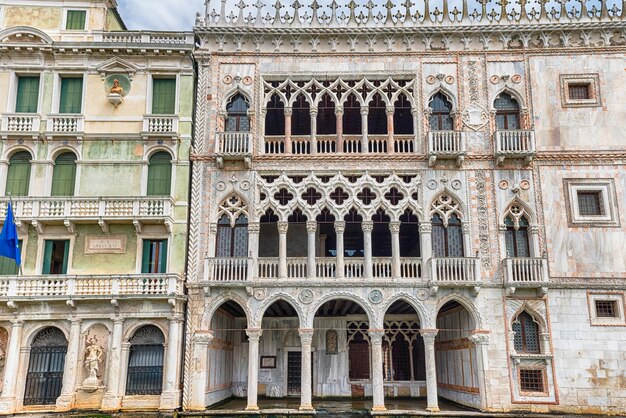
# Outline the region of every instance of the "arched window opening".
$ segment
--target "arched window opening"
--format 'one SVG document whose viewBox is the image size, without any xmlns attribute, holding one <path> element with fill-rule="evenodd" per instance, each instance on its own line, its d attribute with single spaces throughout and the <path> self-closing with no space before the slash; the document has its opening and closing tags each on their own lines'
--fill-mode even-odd
<svg viewBox="0 0 626 418">
<path fill-rule="evenodd" d="M 501 93 L 496 99 L 494 103 L 494 107 L 496 110 L 496 129 L 501 130 L 515 130 L 520 129 L 521 124 L 520 123 L 521 118 L 520 115 L 520 107 L 517 101 L 508 93 Z"/>
<path fill-rule="evenodd" d="M 152 155 L 149 160 L 148 169 L 147 192 L 147 196 L 169 196 L 171 192 L 172 159 L 170 154 L 164 151 L 160 151 Z"/>
<path fill-rule="evenodd" d="M 449 218 L 446 226 L 439 214 L 434 214 L 431 220 L 432 224 L 432 250 L 435 257 L 464 257 L 463 239 L 462 226 L 461 221 L 456 214 L 452 214 Z"/>
<path fill-rule="evenodd" d="M 348 135 L 361 135 L 361 106 L 355 95 L 351 93 L 347 98 L 343 105 L 344 110 L 343 119 L 343 134 Z"/>
<path fill-rule="evenodd" d="M 289 224 L 287 232 L 287 257 L 306 257 L 308 253 L 307 232 L 306 227 L 307 217 L 302 213 L 300 209 L 295 209 L 288 219 Z"/>
<path fill-rule="evenodd" d="M 227 116 L 225 126 L 225 131 L 230 132 L 250 132 L 250 127 L 248 113 L 249 105 L 245 99 L 241 94 L 234 95 L 226 106 Z"/>
<path fill-rule="evenodd" d="M 284 105 L 276 93 L 271 96 L 266 108 L 265 131 L 265 135 L 272 136 L 278 136 L 285 135 L 285 126 Z"/>
<path fill-rule="evenodd" d="M 248 220 L 246 216 L 242 214 L 237 219 L 234 226 L 231 226 L 228 218 L 225 214 L 219 219 L 217 234 L 216 257 L 246 257 L 248 249 Z"/>
<path fill-rule="evenodd" d="M 59 155 L 55 160 L 52 179 L 51 190 L 51 196 L 73 196 L 74 194 L 76 173 L 76 155 L 70 151 Z"/>
<path fill-rule="evenodd" d="M 540 353 L 539 334 L 539 327 L 537 323 L 531 315 L 526 311 L 522 311 L 514 320 L 512 326 L 513 332 L 515 333 L 514 338 L 514 347 L 517 353 Z"/>
<path fill-rule="evenodd" d="M 38 332 L 31 345 L 28 368 L 25 386 L 24 399 L 24 405 L 54 405 L 61 393 L 63 380 L 63 375 L 68 343 L 62 331 L 54 327 L 48 327 Z"/>
<path fill-rule="evenodd" d="M 310 106 L 303 94 L 300 94 L 292 105 L 291 131 L 292 135 L 311 135 L 311 127 Z"/>
<path fill-rule="evenodd" d="M 400 232 L 399 236 L 400 240 L 400 257 L 420 257 L 421 255 L 419 229 L 419 224 L 418 219 L 411 211 L 407 210 L 404 214 L 400 216 Z"/>
<path fill-rule="evenodd" d="M 530 257 L 530 251 L 528 235 L 529 222 L 525 217 L 521 217 L 518 221 L 518 225 L 516 226 L 514 221 L 510 215 L 505 218 L 506 233 L 505 234 L 507 257 Z"/>
<path fill-rule="evenodd" d="M 389 227 L 390 218 L 383 209 L 379 209 L 372 217 L 373 223 L 374 223 L 372 233 L 372 255 L 375 257 L 391 257 L 391 233 Z"/>
<path fill-rule="evenodd" d="M 400 94 L 394 104 L 394 115 L 393 119 L 394 123 L 394 134 L 399 135 L 414 135 L 414 128 L 413 117 L 411 111 L 411 104 L 404 94 Z"/>
<path fill-rule="evenodd" d="M 368 134 L 375 135 L 385 135 L 388 133 L 387 126 L 386 105 L 382 98 L 379 94 L 375 94 L 369 104 L 368 108 Z"/>
<path fill-rule="evenodd" d="M 318 104 L 317 123 L 317 135 L 336 135 L 336 121 L 335 104 L 331 98 L 329 94 L 324 94 Z"/>
<path fill-rule="evenodd" d="M 348 347 L 349 369 L 349 380 L 370 380 L 370 347 L 369 338 L 367 335 L 367 322 L 361 323 L 361 324 L 352 322 L 348 326 Z"/>
<path fill-rule="evenodd" d="M 430 129 L 434 131 L 449 130 L 454 130 L 453 120 L 451 115 L 452 109 L 452 103 L 443 93 L 439 92 L 433 96 L 429 104 L 431 112 L 429 120 Z"/>
<path fill-rule="evenodd" d="M 138 329 L 130 340 L 130 346 L 127 376 L 126 395 L 160 395 L 162 390 L 164 350 L 164 335 L 158 327 L 151 325 L 147 325 Z"/>
<path fill-rule="evenodd" d="M 316 218 L 318 229 L 318 243 L 319 253 L 324 257 L 337 257 L 336 245 L 335 218 L 328 209 L 324 208 Z"/>
<path fill-rule="evenodd" d="M 362 226 L 362 218 L 358 213 L 356 209 L 352 208 L 344 218 L 346 225 L 344 236 L 344 245 L 345 257 L 364 257 L 364 246 Z"/>
<path fill-rule="evenodd" d="M 259 248 L 259 257 L 278 257 L 279 245 L 279 237 L 277 225 L 279 218 L 271 209 L 268 209 L 260 219 Z"/>
<path fill-rule="evenodd" d="M 19 151 L 12 155 L 9 161 L 9 165 L 7 175 L 5 193 L 6 196 L 27 196 L 29 192 L 29 188 L 31 168 L 31 163 L 32 157 L 30 153 L 26 151 Z"/>
</svg>

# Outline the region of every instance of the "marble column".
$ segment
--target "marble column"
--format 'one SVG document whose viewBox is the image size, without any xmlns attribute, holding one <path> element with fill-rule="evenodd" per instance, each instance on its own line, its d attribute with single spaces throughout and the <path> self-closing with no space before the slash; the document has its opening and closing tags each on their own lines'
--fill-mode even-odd
<svg viewBox="0 0 626 418">
<path fill-rule="evenodd" d="M 306 223 L 308 247 L 307 258 L 307 277 L 311 279 L 317 277 L 316 268 L 316 241 L 317 221 L 307 221 Z"/>
<path fill-rule="evenodd" d="M 108 369 L 107 388 L 102 401 L 102 410 L 119 410 L 121 406 L 121 400 L 122 394 L 120 391 L 120 370 L 122 370 L 122 355 L 123 333 L 124 318 L 115 318 L 113 321 L 113 330 L 111 344 L 108 355 L 109 356 Z"/>
<path fill-rule="evenodd" d="M 430 269 L 432 254 L 432 226 L 431 222 L 423 222 L 419 224 L 420 245 L 421 249 L 422 269 L 422 274 L 424 278 L 428 279 L 430 276 Z"/>
<path fill-rule="evenodd" d="M 401 223 L 398 221 L 392 221 L 389 223 L 389 227 L 391 234 L 392 265 L 391 270 L 393 279 L 400 278 L 401 276 L 401 269 L 400 246 L 400 241 L 399 236 Z"/>
<path fill-rule="evenodd" d="M 175 316 L 169 319 L 169 325 L 165 365 L 165 376 L 163 390 L 161 396 L 160 409 L 168 410 L 177 409 L 180 405 L 180 395 L 178 373 L 178 365 L 180 357 L 181 342 L 182 317 Z"/>
<path fill-rule="evenodd" d="M 365 106 L 360 108 L 361 118 L 361 128 L 362 134 L 361 145 L 361 149 L 362 153 L 369 153 L 368 126 L 368 116 L 369 110 L 367 106 Z"/>
<path fill-rule="evenodd" d="M 279 235 L 279 257 L 278 274 L 278 278 L 283 279 L 287 278 L 287 233 L 289 225 L 287 221 L 278 221 L 277 224 Z"/>
<path fill-rule="evenodd" d="M 346 226 L 345 221 L 335 221 L 334 226 L 336 234 L 336 272 L 335 274 L 336 278 L 343 278 L 345 274 L 344 248 L 344 234 Z"/>
<path fill-rule="evenodd" d="M 260 224 L 259 222 L 250 222 L 248 225 L 248 255 L 249 259 L 247 276 L 248 280 L 258 277 L 258 268 L 257 264 L 258 258 L 259 244 Z"/>
<path fill-rule="evenodd" d="M 488 354 L 489 334 L 486 332 L 478 331 L 474 331 L 468 338 L 475 346 L 476 357 L 477 377 L 481 402 L 481 409 L 485 411 L 488 407 L 488 388 L 486 375 L 488 368 Z"/>
<path fill-rule="evenodd" d="M 70 322 L 70 331 L 68 345 L 63 373 L 63 377 L 61 394 L 56 402 L 56 409 L 65 411 L 70 410 L 74 407 L 76 396 L 76 383 L 78 371 L 78 367 L 82 366 L 82 362 L 78 358 L 80 345 L 81 323 L 81 319 L 73 318 Z"/>
<path fill-rule="evenodd" d="M 284 108 L 285 131 L 285 154 L 292 154 L 291 126 L 292 114 L 292 108 Z"/>
<path fill-rule="evenodd" d="M 247 329 L 246 333 L 248 337 L 248 391 L 247 395 L 248 397 L 248 403 L 246 409 L 248 411 L 258 411 L 259 409 L 257 404 L 258 392 L 258 382 L 259 360 L 259 340 L 262 334 L 262 329 Z"/>
<path fill-rule="evenodd" d="M 0 412 L 6 414 L 11 414 L 15 412 L 16 406 L 16 389 L 18 377 L 18 370 L 20 354 L 20 348 L 23 326 L 23 321 L 14 319 L 11 323 L 11 327 L 6 356 L 5 361 L 5 367 L 3 379 L 3 386 L 2 395 L 0 398 Z"/>
<path fill-rule="evenodd" d="M 362 225 L 364 248 L 364 255 L 363 278 L 370 279 L 373 277 L 373 270 L 372 247 L 372 241 L 373 221 L 366 220 L 368 221 L 362 221 Z"/>
<path fill-rule="evenodd" d="M 392 155 L 395 151 L 394 142 L 394 121 L 393 117 L 394 117 L 395 108 L 392 106 L 386 108 L 387 124 L 387 153 Z"/>
<path fill-rule="evenodd" d="M 372 384 L 373 402 L 372 411 L 385 411 L 386 409 L 384 402 L 383 364 L 382 341 L 384 334 L 384 330 L 373 330 L 371 329 L 367 331 L 370 338 L 372 353 Z"/>
<path fill-rule="evenodd" d="M 208 377 L 208 351 L 210 342 L 213 340 L 214 336 L 213 332 L 209 330 L 207 331 L 196 331 L 193 336 L 193 357 L 190 375 L 190 396 L 189 405 L 185 408 L 195 411 L 201 411 L 206 409 L 206 393 Z"/>
<path fill-rule="evenodd" d="M 336 136 L 337 134 L 336 152 L 340 153 L 344 152 L 343 147 L 343 108 L 338 106 L 335 110 L 336 120 Z"/>
<path fill-rule="evenodd" d="M 536 224 L 529 227 L 529 246 L 531 250 L 531 257 L 538 257 L 542 256 L 540 249 L 539 236 L 539 228 Z M 505 240 L 501 241 L 505 243 Z"/>
<path fill-rule="evenodd" d="M 420 122 L 419 124 L 420 119 L 418 116 L 420 111 L 416 108 L 414 106 L 411 110 L 412 117 L 413 121 L 414 139 L 414 152 L 419 152 L 420 136 Z M 426 153 L 428 152 L 426 149 Z"/>
<path fill-rule="evenodd" d="M 312 405 L 312 357 L 311 352 L 314 329 L 299 329 L 301 344 L 301 404 L 299 409 L 302 411 L 313 411 L 314 409 Z"/>
<path fill-rule="evenodd" d="M 439 412 L 438 402 L 437 385 L 436 365 L 435 354 L 435 339 L 438 333 L 438 329 L 423 329 L 419 331 L 423 338 L 425 350 L 426 385 L 427 387 L 427 406 L 426 410 L 430 412 Z"/>
<path fill-rule="evenodd" d="M 464 256 L 467 257 L 472 257 L 471 240 L 471 235 L 470 233 L 471 229 L 470 224 L 468 221 L 463 221 L 462 224 L 463 239 L 464 249 Z"/>
<path fill-rule="evenodd" d="M 310 140 L 311 154 L 317 154 L 318 149 L 317 148 L 317 116 L 318 112 L 317 108 L 311 108 L 310 111 Z"/>
</svg>

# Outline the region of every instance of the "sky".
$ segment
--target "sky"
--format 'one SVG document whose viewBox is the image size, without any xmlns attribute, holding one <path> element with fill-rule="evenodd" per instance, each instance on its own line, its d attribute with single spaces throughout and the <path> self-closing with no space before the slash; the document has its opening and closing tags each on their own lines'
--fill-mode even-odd
<svg viewBox="0 0 626 418">
<path fill-rule="evenodd" d="M 127 26 L 131 30 L 138 30 L 142 29 L 149 30 L 184 30 L 191 31 L 195 20 L 195 13 L 204 9 L 204 0 L 118 0 L 118 10 Z"/>
</svg>

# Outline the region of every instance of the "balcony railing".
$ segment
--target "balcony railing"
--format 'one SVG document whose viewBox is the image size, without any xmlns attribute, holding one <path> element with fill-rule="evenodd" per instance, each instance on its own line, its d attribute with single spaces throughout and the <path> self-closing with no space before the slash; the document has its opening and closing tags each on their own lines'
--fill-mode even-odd
<svg viewBox="0 0 626 418">
<path fill-rule="evenodd" d="M 316 135 L 314 144 L 310 136 L 299 136 L 291 136 L 291 151 L 290 154 L 283 136 L 265 136 L 264 141 L 263 152 L 268 155 L 299 155 L 322 154 L 335 154 L 340 153 L 353 154 L 362 153 L 381 154 L 398 153 L 402 154 L 415 152 L 415 141 L 413 135 L 395 135 L 393 139 L 393 149 L 389 150 L 389 144 L 387 135 L 370 135 L 367 140 L 367 144 L 365 149 L 363 149 L 363 139 L 361 135 L 344 135 L 341 144 L 335 135 Z"/>
<path fill-rule="evenodd" d="M 10 136 L 30 136 L 35 137 L 39 135 L 41 122 L 41 118 L 39 114 L 27 113 L 6 113 L 2 115 L 1 129 L 3 138 L 5 139 Z"/>
<path fill-rule="evenodd" d="M 155 137 L 153 136 L 162 137 L 178 137 L 179 127 L 179 118 L 175 115 L 144 115 L 143 120 L 143 127 L 142 136 L 147 137 Z"/>
<path fill-rule="evenodd" d="M 248 168 L 251 162 L 252 147 L 251 144 L 251 132 L 221 132 L 216 134 L 215 151 L 216 160 L 219 167 L 222 167 L 224 160 L 243 160 Z"/>
<path fill-rule="evenodd" d="M 446 257 L 442 258 L 431 258 L 431 274 L 430 278 L 431 282 L 438 286 L 453 285 L 469 285 L 474 286 L 480 282 L 480 266 L 478 257 Z"/>
<path fill-rule="evenodd" d="M 547 263 L 547 258 L 508 258 L 504 260 L 505 272 L 505 283 L 507 287 L 539 287 L 543 286 L 549 282 Z"/>
<path fill-rule="evenodd" d="M 194 37 L 193 33 L 179 33 L 181 34 L 171 33 L 147 32 L 120 31 L 118 32 L 114 32 L 96 33 L 93 39 L 97 42 L 101 42 L 119 44 L 158 44 L 181 45 L 193 46 L 194 42 Z"/>
<path fill-rule="evenodd" d="M 498 164 L 502 164 L 506 158 L 515 159 L 523 159 L 526 164 L 530 163 L 530 162 L 536 153 L 535 136 L 534 130 L 499 130 L 494 133 L 494 137 L 496 150 L 496 160 Z"/>
<path fill-rule="evenodd" d="M 208 263 L 209 281 L 226 282 L 241 282 L 249 280 L 252 269 L 252 259 L 244 257 L 239 257 L 235 258 L 209 258 Z"/>
<path fill-rule="evenodd" d="M 428 142 L 429 166 L 434 166 L 437 159 L 456 159 L 456 166 L 461 166 L 466 153 L 465 136 L 463 132 L 459 131 L 430 131 L 428 134 Z"/>
<path fill-rule="evenodd" d="M 0 276 L 0 297 L 17 298 L 70 298 L 74 296 L 81 297 L 95 298 L 99 297 L 110 298 L 133 295 L 150 297 L 183 295 L 183 281 L 179 275 L 173 274 L 135 274 L 131 275 L 54 275 L 32 276 Z"/>
<path fill-rule="evenodd" d="M 82 136 L 84 132 L 84 116 L 81 114 L 49 114 L 47 117 L 46 136 Z"/>
</svg>

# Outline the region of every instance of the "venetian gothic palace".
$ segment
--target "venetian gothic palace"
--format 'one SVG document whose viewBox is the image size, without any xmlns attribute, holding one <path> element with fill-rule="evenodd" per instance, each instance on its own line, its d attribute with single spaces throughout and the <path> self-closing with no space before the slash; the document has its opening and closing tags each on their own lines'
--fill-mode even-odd
<svg viewBox="0 0 626 418">
<path fill-rule="evenodd" d="M 626 4 L 619 0 L 435 0 L 374 2 L 370 0 L 232 2 L 208 0 L 189 32 L 128 31 L 113 0 L 0 0 L 0 223 L 12 201 L 23 262 L 20 270 L 11 259 L 0 257 L 0 414 L 80 410 L 215 411 L 234 414 L 313 413 L 323 404 L 356 400 L 371 414 L 412 415 L 467 408 L 466 413 L 522 411 L 626 415 L 626 215 Z"/>
</svg>

